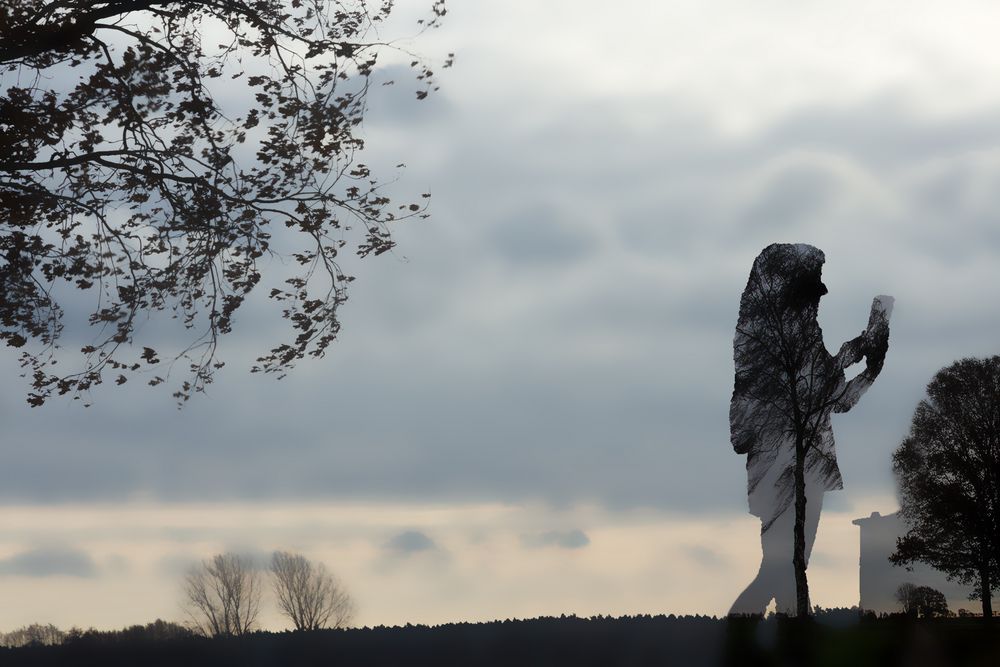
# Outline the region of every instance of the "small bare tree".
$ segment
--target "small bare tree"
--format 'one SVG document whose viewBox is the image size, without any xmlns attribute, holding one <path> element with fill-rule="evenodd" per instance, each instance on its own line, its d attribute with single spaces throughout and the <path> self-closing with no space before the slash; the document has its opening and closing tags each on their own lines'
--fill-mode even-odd
<svg viewBox="0 0 1000 667">
<path fill-rule="evenodd" d="M 301 555 L 284 552 L 275 552 L 272 557 L 271 566 L 275 594 L 280 611 L 290 619 L 297 630 L 315 630 L 327 627 L 337 628 L 346 625 L 353 615 L 354 609 L 353 601 L 334 576 L 320 563 L 315 564 Z"/>
<path fill-rule="evenodd" d="M 260 575 L 249 558 L 230 553 L 217 555 L 194 567 L 186 577 L 185 588 L 189 614 L 196 630 L 207 636 L 241 636 L 249 633 L 254 626 L 259 612 L 261 592 Z"/>
</svg>

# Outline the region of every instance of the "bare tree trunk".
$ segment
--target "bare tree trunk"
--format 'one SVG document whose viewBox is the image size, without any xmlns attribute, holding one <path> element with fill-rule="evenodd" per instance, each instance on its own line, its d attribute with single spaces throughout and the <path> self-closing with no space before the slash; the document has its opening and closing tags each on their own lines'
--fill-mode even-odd
<svg viewBox="0 0 1000 667">
<path fill-rule="evenodd" d="M 988 563 L 981 566 L 980 571 L 980 579 L 982 607 L 983 618 L 985 623 L 992 623 L 992 616 L 991 583 Z"/>
<path fill-rule="evenodd" d="M 795 575 L 797 610 L 797 617 L 802 618 L 808 617 L 810 612 L 808 584 L 806 571 L 805 542 L 806 497 L 805 490 L 805 467 L 806 443 L 802 435 L 796 435 L 795 450 L 796 454 L 794 476 L 795 505 L 793 566 Z"/>
</svg>

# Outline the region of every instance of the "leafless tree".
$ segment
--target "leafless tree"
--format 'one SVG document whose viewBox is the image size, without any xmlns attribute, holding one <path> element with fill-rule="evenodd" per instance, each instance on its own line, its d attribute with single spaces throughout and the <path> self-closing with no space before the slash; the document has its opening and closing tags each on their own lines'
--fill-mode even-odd
<svg viewBox="0 0 1000 667">
<path fill-rule="evenodd" d="M 289 617 L 297 630 L 315 630 L 327 627 L 337 628 L 346 625 L 353 615 L 354 608 L 353 601 L 334 576 L 328 572 L 322 563 L 313 563 L 301 555 L 278 551 L 273 554 L 270 568 L 273 578 L 274 592 L 281 612 Z"/>
<path fill-rule="evenodd" d="M 189 614 L 196 630 L 207 636 L 243 636 L 253 629 L 259 612 L 261 592 L 260 574 L 249 558 L 230 553 L 217 555 L 193 568 L 185 579 L 185 591 Z"/>
</svg>

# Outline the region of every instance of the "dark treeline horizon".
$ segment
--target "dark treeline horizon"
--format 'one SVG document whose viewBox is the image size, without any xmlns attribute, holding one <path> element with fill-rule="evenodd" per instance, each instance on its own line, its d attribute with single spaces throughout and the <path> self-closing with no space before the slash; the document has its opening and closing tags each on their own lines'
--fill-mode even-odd
<svg viewBox="0 0 1000 667">
<path fill-rule="evenodd" d="M 737 618 L 663 615 L 561 617 L 423 625 L 387 626 L 309 631 L 258 631 L 243 637 L 209 638 L 189 634 L 160 632 L 170 623 L 160 621 L 119 631 L 89 631 L 72 634 L 63 644 L 0 649 L 0 663 L 7 665 L 312 665 L 476 665 L 482 667 L 506 665 L 585 666 L 675 665 L 682 666 L 805 664 L 910 665 L 918 655 L 931 660 L 930 665 L 996 664 L 1000 654 L 1000 633 L 975 618 L 918 619 L 901 614 L 881 616 L 843 608 L 818 611 L 814 619 L 802 620 L 778 616 Z"/>
</svg>

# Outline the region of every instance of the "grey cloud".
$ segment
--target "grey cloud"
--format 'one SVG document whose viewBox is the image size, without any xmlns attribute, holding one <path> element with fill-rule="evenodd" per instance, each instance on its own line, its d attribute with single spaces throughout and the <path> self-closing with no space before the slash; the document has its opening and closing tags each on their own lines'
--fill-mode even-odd
<svg viewBox="0 0 1000 667">
<path fill-rule="evenodd" d="M 799 165 L 792 168 L 786 168 L 769 181 L 765 190 L 745 213 L 746 223 L 757 229 L 770 228 L 774 234 L 782 235 L 798 224 L 810 221 L 816 214 L 829 206 L 838 188 L 836 180 L 829 172 L 816 165 Z"/>
<path fill-rule="evenodd" d="M 132 564 L 128 558 L 120 554 L 113 554 L 105 558 L 103 568 L 109 571 L 117 574 L 129 572 L 131 570 Z"/>
<path fill-rule="evenodd" d="M 173 578 L 180 577 L 187 574 L 203 560 L 202 556 L 191 554 L 174 553 L 160 558 L 156 564 L 156 569 L 162 574 Z"/>
<path fill-rule="evenodd" d="M 39 547 L 18 553 L 0 561 L 0 575 L 28 577 L 70 576 L 72 577 L 89 578 L 96 576 L 97 569 L 90 555 L 80 550 L 64 547 Z"/>
<path fill-rule="evenodd" d="M 573 223 L 571 212 L 541 206 L 521 210 L 496 223 L 485 240 L 488 252 L 497 252 L 509 262 L 516 265 L 560 264 L 579 259 L 594 250 L 595 240 Z"/>
<path fill-rule="evenodd" d="M 571 550 L 584 548 L 590 544 L 590 538 L 581 529 L 574 529 L 570 530 L 553 530 L 537 534 L 528 535 L 522 536 L 522 543 L 526 546 L 535 548 L 552 546 Z"/>
<path fill-rule="evenodd" d="M 754 136 L 734 137 L 675 111 L 672 99 L 643 100 L 660 123 L 639 127 L 618 120 L 615 106 L 605 100 L 567 119 L 555 108 L 544 123 L 505 122 L 500 111 L 487 118 L 423 119 L 420 131 L 375 159 L 398 161 L 401 154 L 433 156 L 433 169 L 420 167 L 419 183 L 434 183 L 433 219 L 396 228 L 401 252 L 358 264 L 339 339 L 324 360 L 311 360 L 281 383 L 244 373 L 261 346 L 271 308 L 264 298 L 250 306 L 222 353 L 229 364 L 205 396 L 177 412 L 165 391 L 98 389 L 90 411 L 57 402 L 34 411 L 23 405 L 23 383 L 14 380 L 1 388 L 6 430 L 0 496 L 5 501 L 300 499 L 593 502 L 612 507 L 650 506 L 689 512 L 745 512 L 745 463 L 729 447 L 727 409 L 733 381 L 732 336 L 740 294 L 755 253 L 772 241 L 812 242 L 827 251 L 827 295 L 819 314 L 831 348 L 862 330 L 872 295 L 889 292 L 898 298 L 886 368 L 864 404 L 834 425 L 844 483 L 853 492 L 891 490 L 889 459 L 930 376 L 957 356 L 994 352 L 1000 312 L 987 306 L 999 298 L 995 257 L 1000 239 L 986 228 L 990 184 L 1000 171 L 981 155 L 1000 145 L 1000 130 L 983 115 L 925 121 L 887 99 L 843 109 L 795 113 Z M 518 247 L 544 237 L 548 251 L 530 259 Z M 7 354 L 2 369 L 16 379 L 15 360 Z M 780 236 L 763 222 L 785 220 Z M 850 178 L 826 165 L 844 164 Z"/>
<path fill-rule="evenodd" d="M 247 560 L 251 568 L 259 572 L 267 571 L 273 553 L 257 549 L 239 548 L 227 548 L 218 552 L 206 553 L 187 553 L 177 552 L 161 557 L 156 563 L 156 567 L 159 572 L 170 577 L 179 577 L 187 574 L 219 553 L 234 553 Z"/>
<path fill-rule="evenodd" d="M 790 114 L 763 133 L 756 141 L 763 146 L 796 146 L 847 154 L 879 168 L 894 170 L 911 167 L 923 160 L 935 160 L 1000 144 L 1000 129 L 993 110 L 978 111 L 942 118 L 924 117 L 913 106 L 889 95 L 880 95 L 854 107 L 834 109 L 817 107 Z"/>
<path fill-rule="evenodd" d="M 267 571 L 270 565 L 273 554 L 273 551 L 268 551 L 250 546 L 242 545 L 232 545 L 221 551 L 225 553 L 233 553 L 246 560 L 251 568 L 261 572 Z M 210 554 L 205 558 L 210 558 L 216 554 Z"/>
<path fill-rule="evenodd" d="M 811 567 L 837 569 L 845 565 L 839 558 L 826 553 L 814 552 L 809 559 L 809 566 Z"/>
<path fill-rule="evenodd" d="M 422 532 L 414 530 L 409 530 L 398 534 L 389 539 L 384 545 L 384 549 L 388 552 L 395 555 L 404 556 L 416 553 L 432 551 L 439 549 L 434 541 Z"/>
<path fill-rule="evenodd" d="M 702 545 L 683 545 L 680 549 L 681 553 L 689 560 L 693 563 L 706 569 L 716 569 L 726 567 L 729 563 L 725 557 L 713 550 Z"/>
<path fill-rule="evenodd" d="M 417 98 L 416 91 L 426 89 L 420 82 L 415 80 L 415 70 L 405 65 L 391 65 L 377 68 L 372 77 L 368 98 L 368 110 L 365 116 L 366 126 L 386 126 L 390 131 L 396 128 L 425 124 L 431 121 L 453 113 L 453 107 L 448 98 L 449 90 L 434 91 L 422 100 Z"/>
</svg>

